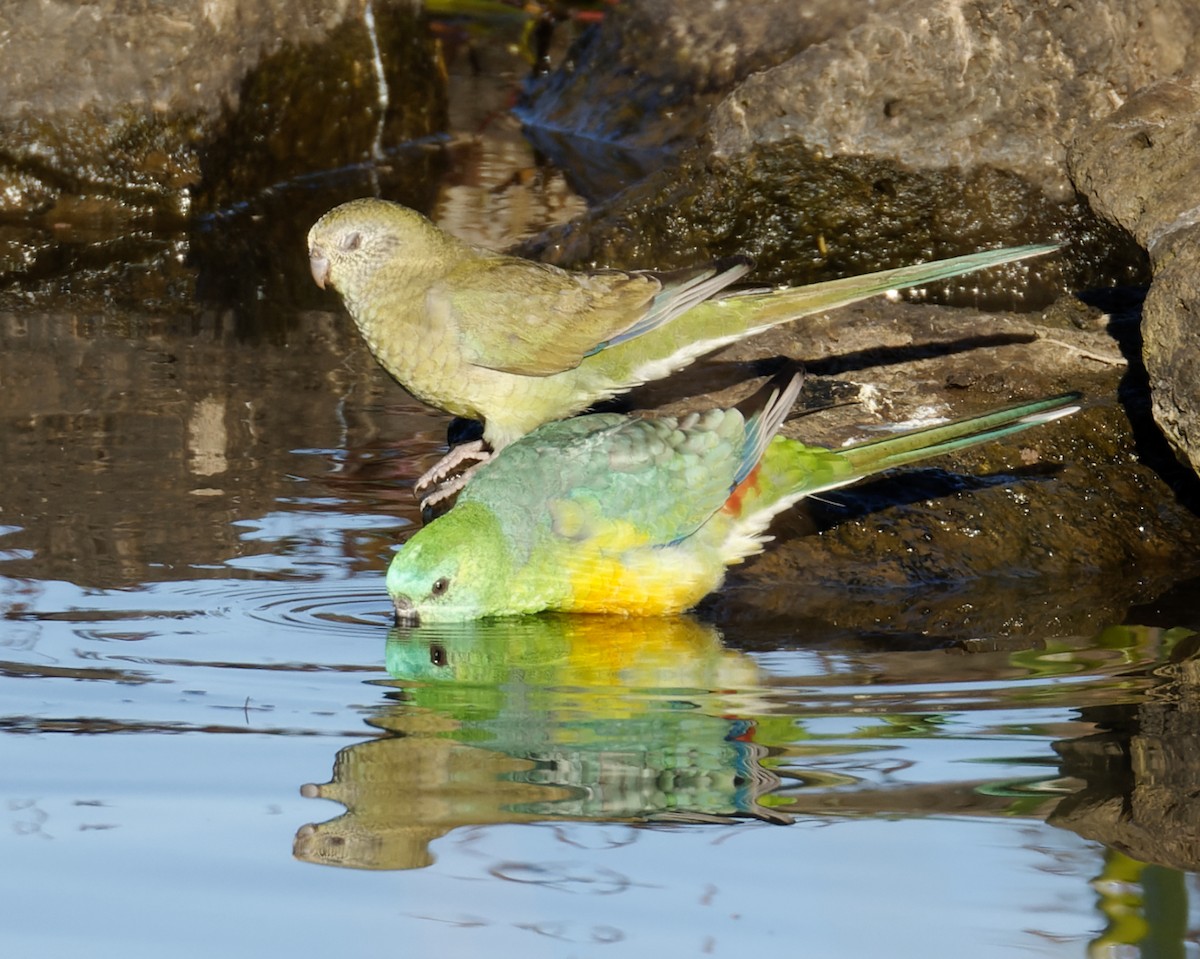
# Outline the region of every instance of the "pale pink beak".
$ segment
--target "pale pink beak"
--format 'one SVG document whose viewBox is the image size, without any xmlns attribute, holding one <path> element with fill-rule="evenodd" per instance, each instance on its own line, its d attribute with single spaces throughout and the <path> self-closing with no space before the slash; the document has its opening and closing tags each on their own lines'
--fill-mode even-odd
<svg viewBox="0 0 1200 959">
<path fill-rule="evenodd" d="M 310 248 L 310 267 L 313 278 L 319 288 L 324 289 L 329 278 L 330 266 L 329 260 L 321 247 L 315 245 Z"/>
</svg>

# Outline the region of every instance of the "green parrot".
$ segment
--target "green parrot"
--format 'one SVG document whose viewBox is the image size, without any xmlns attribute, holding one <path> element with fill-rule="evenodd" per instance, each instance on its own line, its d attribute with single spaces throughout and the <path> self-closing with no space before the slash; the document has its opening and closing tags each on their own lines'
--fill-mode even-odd
<svg viewBox="0 0 1200 959">
<path fill-rule="evenodd" d="M 1077 411 L 1078 393 L 1009 406 L 986 414 L 838 449 L 810 446 L 776 434 L 799 391 L 798 375 L 748 417 L 734 407 L 676 418 L 641 419 L 612 414 L 594 414 L 543 425 L 503 450 L 474 475 L 451 510 L 417 532 L 392 558 L 386 580 L 398 623 L 457 621 L 546 610 L 664 616 L 686 610 L 722 584 L 726 567 L 762 550 L 771 517 L 808 495 L 846 485 L 871 474 L 1024 430 Z"/>
<path fill-rule="evenodd" d="M 308 234 L 311 271 L 318 286 L 335 288 L 376 358 L 399 383 L 420 400 L 455 415 L 484 421 L 483 441 L 458 447 L 417 482 L 418 489 L 445 476 L 465 459 L 485 459 L 484 442 L 495 453 L 543 423 L 567 417 L 640 384 L 667 376 L 707 353 L 781 323 L 890 290 L 918 285 L 1054 251 L 1054 244 L 1001 249 L 789 289 L 717 296 L 751 269 L 750 261 L 742 257 L 669 273 L 611 270 L 575 272 L 478 248 L 448 235 L 415 211 L 387 201 L 367 197 L 338 206 L 319 219 Z"/>
</svg>

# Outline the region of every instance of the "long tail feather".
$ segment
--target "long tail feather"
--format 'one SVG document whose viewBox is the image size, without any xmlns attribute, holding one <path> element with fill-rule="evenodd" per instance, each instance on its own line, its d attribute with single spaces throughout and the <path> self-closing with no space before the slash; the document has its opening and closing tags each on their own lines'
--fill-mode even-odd
<svg viewBox="0 0 1200 959">
<path fill-rule="evenodd" d="M 1054 397 L 1013 405 L 979 415 L 837 449 L 810 446 L 784 437 L 775 437 L 758 465 L 729 497 L 724 509 L 734 520 L 737 528 L 725 545 L 727 563 L 759 551 L 770 518 L 807 496 L 847 485 L 874 474 L 1000 438 L 1058 419 L 1080 410 L 1081 393 L 1067 393 Z"/>
<path fill-rule="evenodd" d="M 1053 252 L 1059 245 L 1043 244 L 999 249 L 792 288 L 730 295 L 697 303 L 681 316 L 629 340 L 611 346 L 603 353 L 616 379 L 632 383 L 647 382 L 669 374 L 709 352 L 780 324 L 822 311 L 845 306 L 887 291 L 907 288 Z"/>
<path fill-rule="evenodd" d="M 1081 393 L 1073 392 L 1037 401 L 1016 404 L 974 417 L 910 431 L 898 435 L 865 442 L 836 451 L 851 468 L 849 482 L 861 477 L 1006 436 L 1040 424 L 1046 423 L 1078 411 Z"/>
<path fill-rule="evenodd" d="M 986 251 L 850 277 L 766 293 L 750 293 L 727 301 L 744 310 L 752 304 L 758 307 L 754 317 L 759 322 L 772 324 L 818 311 L 836 308 L 891 290 L 899 290 L 947 279 L 996 266 L 1047 254 L 1059 249 L 1059 244 L 1038 244 Z"/>
</svg>

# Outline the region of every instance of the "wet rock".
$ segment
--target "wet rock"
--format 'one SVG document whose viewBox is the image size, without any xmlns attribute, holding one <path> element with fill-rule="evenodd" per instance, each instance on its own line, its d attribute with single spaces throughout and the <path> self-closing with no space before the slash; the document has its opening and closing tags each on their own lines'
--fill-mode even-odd
<svg viewBox="0 0 1200 959">
<path fill-rule="evenodd" d="M 441 130 L 446 106 L 430 40 L 418 28 L 418 6 L 413 0 L 302 2 L 226 0 L 164 4 L 155 0 L 107 0 L 86 4 L 18 0 L 0 14 L 0 55 L 5 62 L 0 91 L 0 212 L 9 218 L 43 216 L 47 222 L 71 221 L 77 198 L 93 201 L 92 219 L 103 217 L 117 226 L 135 217 L 179 215 L 245 201 L 267 187 L 309 172 L 367 161 L 395 143 Z"/>
<path fill-rule="evenodd" d="M 1195 199 L 1195 186 L 1200 169 L 1200 79 L 1195 75 L 1158 83 L 1139 92 L 1115 112 L 1080 133 L 1069 156 L 1075 181 L 1097 211 L 1131 232 L 1150 254 L 1154 279 L 1144 307 L 1144 358 L 1152 392 L 1155 418 L 1181 458 L 1200 472 L 1200 305 L 1200 222 Z"/>
<path fill-rule="evenodd" d="M 887 156 L 917 168 L 989 165 L 1013 171 L 1062 199 L 1074 192 L 1064 166 L 1065 147 L 1077 125 L 1110 111 L 1135 90 L 1178 70 L 1195 57 L 1193 36 L 1200 14 L 1181 0 L 1158 3 L 1150 14 L 1134 0 L 1114 0 L 1084 9 L 1060 0 L 941 0 L 934 3 L 900 0 L 853 6 L 826 0 L 801 6 L 782 2 L 645 0 L 619 9 L 575 47 L 560 69 L 531 86 L 521 115 L 531 127 L 642 148 L 671 148 L 705 135 L 717 157 L 735 157 L 772 142 L 802 141 L 821 154 Z"/>
<path fill-rule="evenodd" d="M 1174 73 L 1191 57 L 1200 12 L 1185 2 L 1157 4 L 1152 16 L 1135 0 L 1114 0 L 1085 7 L 1060 0 L 937 0 L 888 8 L 775 68 L 751 76 L 715 109 L 709 128 L 717 157 L 737 156 L 756 146 L 801 138 L 809 148 L 828 155 L 868 155 L 889 158 L 917 169 L 990 166 L 1015 173 L 1060 200 L 1074 193 L 1065 168 L 1065 146 L 1078 126 L 1114 109 L 1122 99 L 1149 82 Z"/>
<path fill-rule="evenodd" d="M 888 160 L 866 156 L 823 158 L 795 143 L 761 148 L 717 166 L 695 153 L 681 159 L 676 166 L 650 175 L 609 202 L 593 207 L 588 213 L 523 245 L 520 252 L 569 267 L 678 267 L 726 255 L 749 255 L 755 259 L 754 283 L 795 285 L 1005 245 L 1059 239 L 1070 245 L 1070 255 L 1054 268 L 1040 261 L 970 278 L 971 303 L 981 297 L 1006 308 L 1017 305 L 1008 291 L 1020 285 L 1032 305 L 1048 305 L 1063 290 L 1148 280 L 1142 253 L 1124 232 L 1101 221 L 1080 203 L 1050 203 L 1037 187 L 1015 175 L 995 169 L 911 171 Z"/>
<path fill-rule="evenodd" d="M 302 0 L 189 0 L 177 4 L 148 0 L 102 0 L 86 4 L 17 0 L 0 10 L 0 230 L 0 288 L 17 290 L 30 300 L 52 298 L 67 284 L 74 292 L 141 309 L 202 294 L 227 302 L 263 302 L 267 282 L 274 293 L 305 280 L 301 240 L 310 223 L 335 202 L 385 188 L 407 202 L 420 205 L 433 156 L 412 142 L 445 129 L 446 93 L 432 41 L 413 0 Z M 339 171 L 337 181 L 319 193 L 305 180 L 330 169 Z M 199 282 L 180 266 L 205 264 Z M 288 269 L 248 271 L 275 259 Z"/>
<path fill-rule="evenodd" d="M 788 0 L 680 3 L 675 0 L 645 0 L 615 8 L 606 18 L 603 29 L 590 31 L 573 47 L 559 69 L 532 82 L 517 110 L 532 137 L 550 156 L 569 157 L 580 190 L 594 199 L 610 194 L 629 182 L 661 166 L 665 157 L 685 149 L 703 135 L 709 110 L 734 86 L 755 71 L 774 66 L 801 50 L 861 22 L 870 12 L 866 6 L 823 0 L 798 5 Z M 901 0 L 886 0 L 884 8 L 897 6 Z"/>
<path fill-rule="evenodd" d="M 862 269 L 1001 243 L 1061 236 L 1073 241 L 1076 286 L 1135 281 L 1137 255 L 1126 240 L 1100 226 L 1075 197 L 1064 160 L 1066 144 L 1081 125 L 1112 110 L 1138 87 L 1175 72 L 1189 60 L 1200 13 L 1182 2 L 1160 4 L 1149 17 L 1140 3 L 1118 0 L 1085 11 L 1068 3 L 1001 0 L 874 5 L 868 13 L 847 14 L 823 7 L 791 35 L 781 24 L 770 58 L 778 63 L 747 76 L 714 105 L 696 152 L 594 208 L 590 215 L 527 249 L 567 264 L 675 262 L 737 251 L 757 256 L 764 279 L 800 281 L 846 269 Z M 643 129 L 578 110 L 579 124 L 599 125 L 599 134 L 644 148 L 656 129 L 663 72 L 677 61 L 658 57 L 653 84 L 619 86 L 652 56 L 644 44 L 616 42 L 634 30 L 615 17 L 605 27 L 614 39 L 593 38 L 592 74 L 584 81 L 567 75 L 534 91 L 529 121 L 567 125 L 561 115 L 539 110 L 539 96 L 559 96 L 563 84 L 603 90 L 632 117 L 641 109 Z M 749 3 L 695 4 L 676 10 L 676 20 L 725 16 L 731 24 L 760 16 Z M 662 13 L 638 6 L 628 12 L 650 36 L 670 34 Z M 699 53 L 683 42 L 679 82 L 695 93 Z M 663 143 L 676 142 L 679 126 L 697 130 L 696 115 L 671 103 L 671 111 L 689 117 L 666 124 Z M 708 88 L 693 100 L 701 110 L 715 99 Z"/>
</svg>

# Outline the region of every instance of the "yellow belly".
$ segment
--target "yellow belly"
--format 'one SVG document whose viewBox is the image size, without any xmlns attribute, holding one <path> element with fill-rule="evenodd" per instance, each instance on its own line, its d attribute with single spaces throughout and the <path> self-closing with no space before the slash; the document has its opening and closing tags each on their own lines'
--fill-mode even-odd
<svg viewBox="0 0 1200 959">
<path fill-rule="evenodd" d="M 569 562 L 567 568 L 570 591 L 565 609 L 575 612 L 608 613 L 643 616 L 654 616 L 680 613 L 692 607 L 722 582 L 725 569 L 721 563 L 707 564 L 681 550 L 668 547 L 663 549 L 643 548 L 616 553 L 597 552 L 575 557 Z"/>
</svg>

